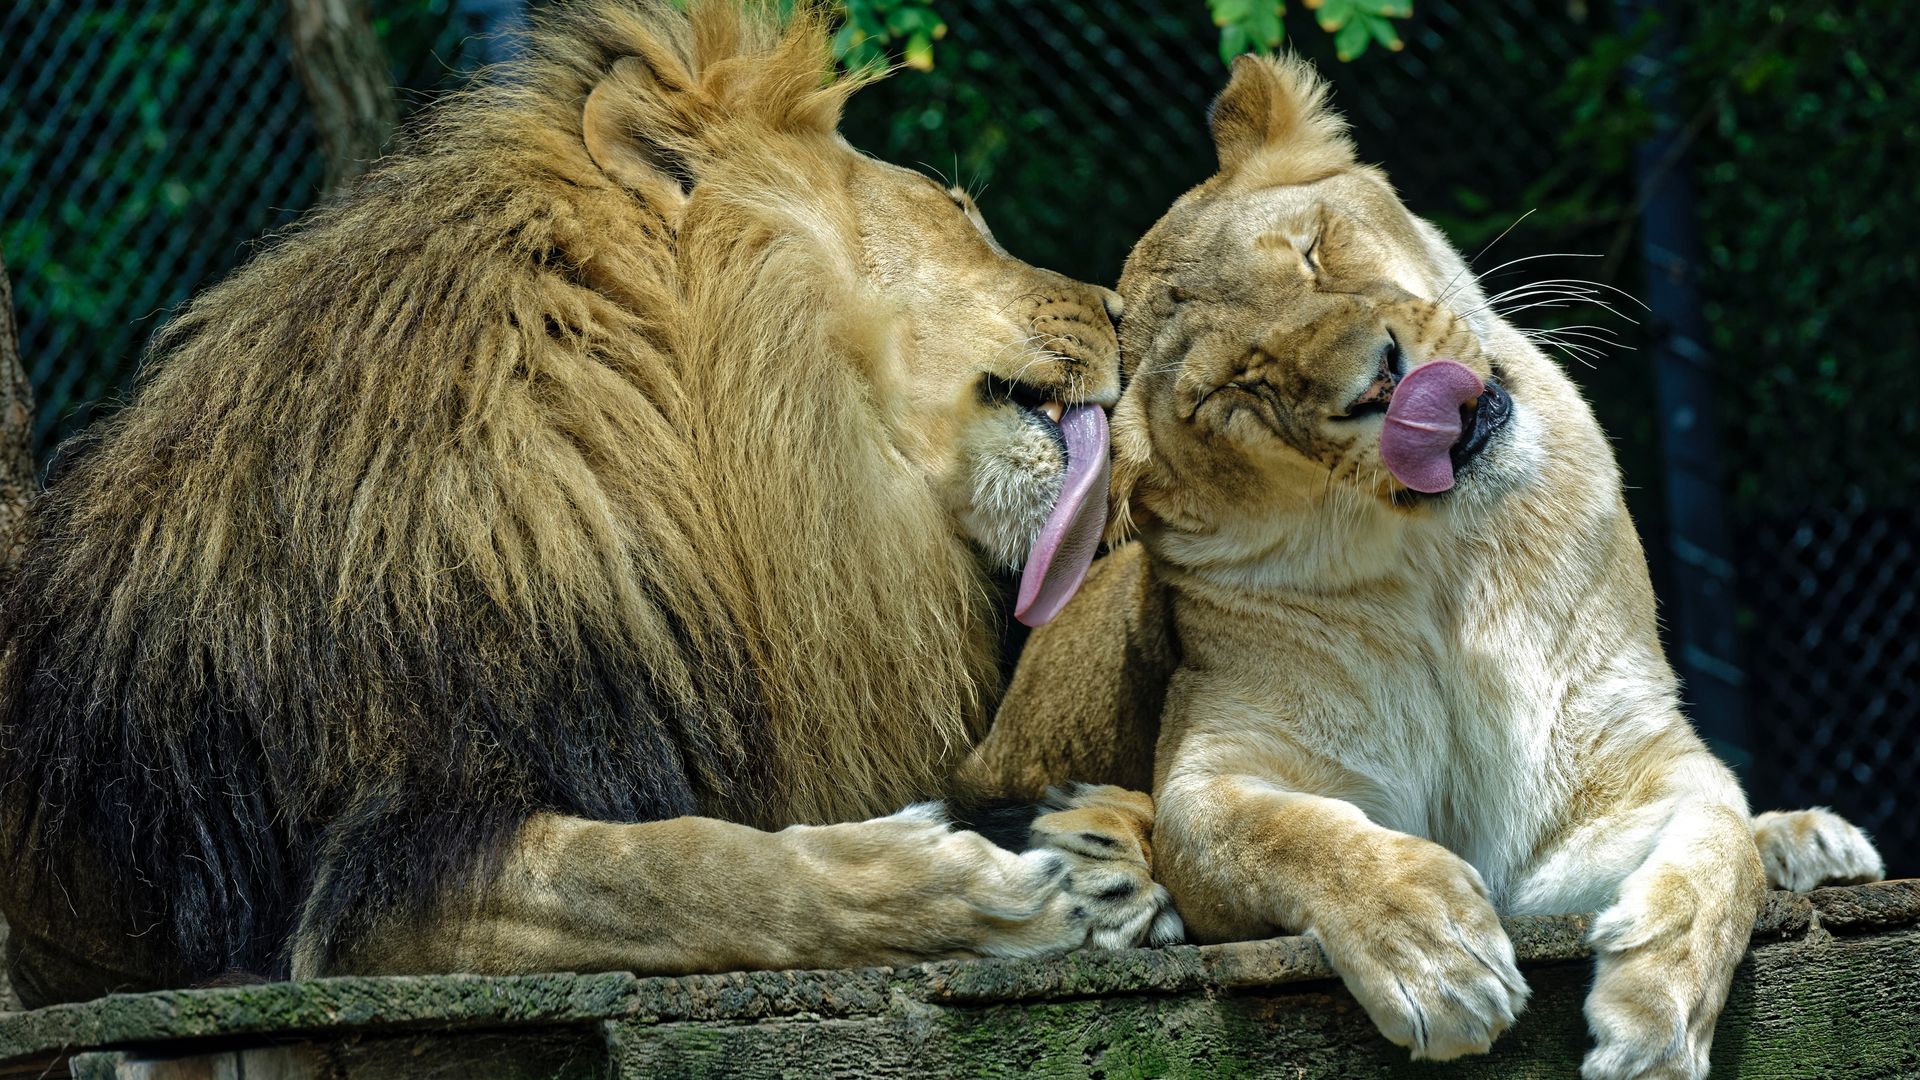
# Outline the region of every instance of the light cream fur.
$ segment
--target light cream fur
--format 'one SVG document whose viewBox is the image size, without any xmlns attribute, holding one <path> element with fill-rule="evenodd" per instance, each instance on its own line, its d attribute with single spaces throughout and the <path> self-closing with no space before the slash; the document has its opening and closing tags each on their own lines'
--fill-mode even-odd
<svg viewBox="0 0 1920 1080">
<path fill-rule="evenodd" d="M 1771 887 L 1802 892 L 1823 885 L 1856 884 L 1881 880 L 1885 872 L 1883 859 L 1866 834 L 1847 820 L 1823 807 L 1796 811 L 1771 811 L 1756 815 L 1751 825 Z"/>
<path fill-rule="evenodd" d="M 1421 1057 L 1443 1059 L 1486 1050 L 1522 1009 L 1527 995 L 1498 915 L 1595 911 L 1596 980 L 1586 1008 L 1596 1044 L 1582 1068 L 1586 1077 L 1704 1076 L 1713 1028 L 1766 884 L 1741 790 L 1680 715 L 1676 681 L 1660 650 L 1653 596 L 1609 446 L 1571 380 L 1488 304 L 1473 275 L 1435 229 L 1406 212 L 1379 171 L 1358 165 L 1321 81 L 1297 60 L 1242 59 L 1212 115 L 1222 172 L 1180 200 L 1134 250 L 1123 279 L 1123 354 L 1132 381 L 1114 415 L 1116 495 L 1140 534 L 1140 554 L 1123 554 L 1128 598 L 1163 596 L 1172 620 L 1150 660 L 1172 666 L 1154 764 L 1156 870 L 1196 938 L 1208 942 L 1301 931 L 1315 936 L 1384 1035 Z M 1511 391 L 1514 418 L 1444 496 L 1408 493 L 1379 461 L 1380 416 L 1354 409 L 1404 370 L 1446 356 Z M 1031 660 L 1127 656 L 1152 639 L 1134 615 L 1083 614 L 1079 603 L 1035 638 Z M 1000 723 L 1006 732 L 1061 724 L 1043 692 L 1050 674 L 1024 666 Z M 1869 847 L 1842 852 L 1845 873 L 1870 877 Z M 1852 828 L 1829 815 L 1796 820 L 1802 829 Z M 1122 717 L 1122 737 L 1137 740 L 1138 718 Z"/>
</svg>

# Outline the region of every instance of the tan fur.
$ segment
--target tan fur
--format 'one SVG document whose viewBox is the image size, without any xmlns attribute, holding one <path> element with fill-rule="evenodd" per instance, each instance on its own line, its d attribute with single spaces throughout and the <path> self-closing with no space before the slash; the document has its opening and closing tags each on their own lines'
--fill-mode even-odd
<svg viewBox="0 0 1920 1080">
<path fill-rule="evenodd" d="M 635 967 L 666 971 L 1055 950 L 1142 933 L 1164 905 L 1129 858 L 1130 898 L 1082 902 L 1104 871 L 1083 854 L 999 852 L 922 811 L 843 826 L 939 792 L 988 717 L 997 676 L 985 564 L 1019 562 L 1062 482 L 1057 435 L 985 389 L 990 374 L 1066 403 L 1116 400 L 1115 296 L 1008 257 L 965 195 L 857 152 L 834 130 L 844 101 L 870 76 L 835 74 L 825 13 L 805 3 L 785 22 L 765 3 L 587 0 L 554 13 L 504 79 L 454 98 L 403 151 L 184 311 L 164 333 L 134 403 L 100 426 L 42 506 L 29 578 L 12 600 L 1 738 L 16 796 L 72 808 L 26 842 L 95 847 L 127 892 L 106 926 L 166 924 L 184 970 L 153 972 L 155 982 L 199 978 L 233 967 L 291 971 Z M 52 869 L 8 907 L 48 947 L 75 930 Z"/>
<path fill-rule="evenodd" d="M 678 232 L 683 308 L 673 317 L 696 335 L 693 352 L 722 362 L 678 366 L 676 374 L 701 415 L 688 421 L 715 506 L 725 507 L 730 536 L 688 545 L 698 553 L 724 543 L 742 569 L 746 649 L 775 727 L 776 801 L 760 820 L 841 821 L 937 788 L 987 704 L 987 625 L 975 555 L 949 538 L 974 497 L 969 475 L 1008 442 L 1006 409 L 976 393 L 981 370 L 1041 387 L 1070 402 L 1114 394 L 1105 299 L 1006 257 L 969 201 L 825 138 L 852 78 L 805 95 L 810 141 L 789 147 L 776 127 L 727 133 L 748 156 L 699 168 L 692 200 L 666 195 L 661 213 Z M 697 818 L 628 827 L 546 817 L 531 824 L 481 911 L 383 933 L 341 970 L 492 970 L 594 966 L 659 971 L 893 963 L 955 955 L 1034 955 L 1088 942 L 1109 947 L 1143 941 L 1169 906 L 1140 858 L 1052 848 L 1041 816 L 1029 855 L 1017 856 L 950 829 L 931 807 L 852 825 L 761 832 Z M 588 97 L 641 132 L 717 123 L 634 91 L 655 86 L 627 59 Z M 660 185 L 636 150 L 620 151 L 606 132 L 599 154 L 618 156 L 621 185 L 643 196 Z M 803 19 L 770 57 L 819 64 L 817 28 Z M 756 108 L 771 94 L 720 60 L 706 78 Z M 694 36 L 737 47 L 725 6 L 696 8 Z M 690 71 L 651 56 L 657 84 L 699 94 L 699 52 Z M 760 373 L 770 363 L 819 410 L 768 397 Z M 664 155 L 701 162 L 715 131 L 664 144 Z M 1146 826 L 1111 817 L 1101 823 L 1123 837 Z M 824 190 L 849 200 L 823 209 L 814 201 Z M 731 268 L 766 259 L 749 278 Z M 830 487 L 816 477 L 831 462 Z"/>
<path fill-rule="evenodd" d="M 775 833 L 702 817 L 624 826 L 544 814 L 524 827 L 495 884 L 474 904 L 461 902 L 390 923 L 325 970 L 325 974 L 624 970 L 670 974 L 756 969 L 897 965 L 968 956 L 1037 957 L 1084 945 L 1111 948 L 1178 940 L 1182 932 L 1166 889 L 1152 881 L 1147 843 L 1153 809 L 1147 795 L 1113 788 L 1086 788 L 1065 796 L 1033 822 L 1029 851 L 1017 855 L 972 832 L 953 830 L 938 804 L 921 804 L 885 818 L 828 826 L 793 826 Z M 320 968 L 295 959 L 299 975 L 321 974 Z"/>
<path fill-rule="evenodd" d="M 1653 596 L 1610 449 L 1569 378 L 1487 305 L 1475 279 L 1435 229 L 1406 212 L 1379 171 L 1359 166 L 1318 81 L 1301 61 L 1242 59 L 1212 115 L 1223 170 L 1180 200 L 1135 249 L 1124 275 L 1123 358 L 1133 378 L 1114 416 L 1115 492 L 1151 561 L 1144 571 L 1168 597 L 1179 664 L 1168 685 L 1155 762 L 1155 867 L 1200 941 L 1304 931 L 1319 938 L 1338 972 L 1387 1037 L 1431 1059 L 1482 1051 L 1511 1023 L 1527 997 L 1498 914 L 1600 911 L 1593 934 L 1599 972 L 1586 1009 L 1596 1040 L 1585 1076 L 1704 1076 L 1712 1031 L 1765 885 L 1740 788 L 1680 716 L 1676 680 L 1660 652 Z M 1456 359 L 1511 391 L 1515 417 L 1443 497 L 1418 497 L 1394 480 L 1379 460 L 1380 417 L 1359 407 L 1387 399 L 1398 373 L 1440 356 Z M 1035 657 L 1113 657 L 1125 631 L 1075 605 L 1037 640 Z M 1002 721 L 1029 723 L 1049 702 L 1038 692 Z M 1042 689 L 1052 673 L 1023 667 L 1021 678 Z"/>
<path fill-rule="evenodd" d="M 1100 559 L 1061 618 L 1033 631 L 990 731 L 961 770 L 962 781 L 979 790 L 1036 797 L 1052 785 L 1075 781 L 1147 789 L 1167 680 L 1178 662 L 1170 632 L 1171 613 L 1165 591 L 1153 580 L 1149 561 L 1140 545 L 1127 544 Z"/>
</svg>

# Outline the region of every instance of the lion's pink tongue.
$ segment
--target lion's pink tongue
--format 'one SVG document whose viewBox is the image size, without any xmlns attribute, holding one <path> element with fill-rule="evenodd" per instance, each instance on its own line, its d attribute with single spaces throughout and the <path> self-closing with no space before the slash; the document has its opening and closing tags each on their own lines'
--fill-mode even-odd
<svg viewBox="0 0 1920 1080">
<path fill-rule="evenodd" d="M 1485 392 L 1482 380 L 1469 368 L 1453 360 L 1434 360 L 1409 372 L 1395 388 L 1380 436 L 1380 455 L 1392 474 L 1410 489 L 1425 493 L 1439 493 L 1453 487 L 1454 479 L 1450 450 L 1462 435 L 1462 408 Z"/>
<path fill-rule="evenodd" d="M 1109 478 L 1108 426 L 1104 411 L 1098 405 L 1076 405 L 1065 410 L 1059 424 L 1067 446 L 1067 470 L 1058 502 L 1043 527 L 1022 570 L 1014 614 L 1019 621 L 1033 628 L 1053 620 L 1082 583 L 1094 558 L 1105 529 Z"/>
</svg>

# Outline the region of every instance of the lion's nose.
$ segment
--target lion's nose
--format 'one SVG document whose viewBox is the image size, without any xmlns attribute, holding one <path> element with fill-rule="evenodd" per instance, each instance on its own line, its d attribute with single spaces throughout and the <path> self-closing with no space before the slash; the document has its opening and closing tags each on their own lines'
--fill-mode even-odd
<svg viewBox="0 0 1920 1080">
<path fill-rule="evenodd" d="M 1120 295 L 1110 289 L 1100 289 L 1103 306 L 1111 322 L 1117 326 L 1121 321 L 1124 311 L 1124 303 Z"/>
</svg>

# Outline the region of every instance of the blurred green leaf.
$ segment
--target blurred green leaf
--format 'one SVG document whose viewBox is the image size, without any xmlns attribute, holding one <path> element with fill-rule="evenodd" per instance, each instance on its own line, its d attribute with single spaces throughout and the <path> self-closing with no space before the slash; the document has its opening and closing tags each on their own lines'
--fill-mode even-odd
<svg viewBox="0 0 1920 1080">
<path fill-rule="evenodd" d="M 1349 61 L 1363 54 L 1372 40 L 1368 24 L 1364 18 L 1355 18 L 1340 27 L 1335 33 L 1334 38 L 1337 54 L 1342 61 Z"/>
<path fill-rule="evenodd" d="M 1241 25 L 1249 17 L 1254 0 L 1208 0 L 1211 16 L 1217 26 L 1228 27 Z"/>
<path fill-rule="evenodd" d="M 929 34 L 922 32 L 917 32 L 910 37 L 904 50 L 904 62 L 908 67 L 923 71 L 931 70 L 933 66 L 932 40 Z"/>
<path fill-rule="evenodd" d="M 935 9 L 933 0 L 841 0 L 837 5 L 843 21 L 834 38 L 836 56 L 844 66 L 851 68 L 887 64 L 892 53 L 898 48 L 900 62 L 915 70 L 930 71 L 935 65 L 934 42 L 945 36 L 947 27 Z"/>
<path fill-rule="evenodd" d="M 1386 18 L 1376 14 L 1368 14 L 1364 17 L 1370 38 L 1392 51 L 1398 52 L 1404 50 L 1404 43 L 1392 23 Z"/>
</svg>

